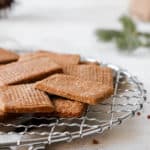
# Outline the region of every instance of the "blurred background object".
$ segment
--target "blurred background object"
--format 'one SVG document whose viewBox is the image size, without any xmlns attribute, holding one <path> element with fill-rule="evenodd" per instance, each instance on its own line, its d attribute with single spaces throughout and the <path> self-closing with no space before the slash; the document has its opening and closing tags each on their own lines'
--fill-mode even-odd
<svg viewBox="0 0 150 150">
<path fill-rule="evenodd" d="M 17 50 L 22 49 L 37 49 L 41 48 L 54 50 L 60 52 L 62 51 L 67 53 L 68 51 L 74 53 L 78 53 L 78 51 L 85 55 L 84 50 L 91 52 L 91 49 L 95 49 L 97 51 L 101 51 L 101 53 L 107 53 L 112 51 L 112 55 L 118 53 L 118 49 L 122 49 L 129 52 L 137 52 L 139 49 L 143 56 L 148 51 L 150 51 L 146 48 L 150 45 L 145 43 L 145 36 L 144 39 L 144 44 L 142 44 L 137 37 L 137 32 L 149 34 L 150 32 L 149 24 L 142 22 L 138 22 L 128 15 L 136 28 L 136 32 L 128 30 L 132 32 L 127 32 L 127 27 L 124 31 L 124 26 L 121 20 L 119 22 L 118 18 L 124 14 L 129 14 L 129 8 L 131 0 L 116 0 L 115 2 L 112 0 L 98 1 L 100 0 L 61 0 L 63 1 L 58 0 L 52 1 L 48 0 L 44 0 L 44 3 L 40 0 L 15 0 L 15 5 L 11 5 L 13 9 L 7 13 L 9 17 L 3 17 L 0 21 L 0 45 L 9 49 L 13 49 Z M 120 31 L 124 33 L 122 37 L 116 38 L 108 44 L 96 39 L 95 32 L 96 29 L 104 29 L 108 30 L 110 29 Z M 140 40 L 143 43 L 143 37 L 140 36 Z M 117 48 L 113 43 L 113 42 L 117 43 Z M 122 19 L 128 22 L 129 19 Z M 149 40 L 146 40 L 146 43 L 149 43 Z"/>
<path fill-rule="evenodd" d="M 150 21 L 150 0 L 131 0 L 131 9 L 130 7 L 131 11 L 131 13 L 134 17 L 135 16 L 141 20 L 146 21 Z"/>
<path fill-rule="evenodd" d="M 140 47 L 143 47 L 150 48 L 150 33 L 146 32 L 142 32 L 138 31 L 135 23 L 132 19 L 131 17 L 127 16 L 122 16 L 119 18 L 119 22 L 121 23 L 122 28 L 121 30 L 107 29 L 98 29 L 96 32 L 97 37 L 101 40 L 105 42 L 115 42 L 116 45 L 119 50 L 124 50 L 129 52 L 135 50 Z"/>
<path fill-rule="evenodd" d="M 14 0 L 0 0 L 0 10 L 7 9 L 7 8 L 11 8 L 11 7 L 14 2 Z"/>
<path fill-rule="evenodd" d="M 12 6 L 15 1 L 16 0 L 0 0 L 0 19 L 2 17 L 6 17 L 7 15 L 7 11 L 12 8 Z"/>
</svg>

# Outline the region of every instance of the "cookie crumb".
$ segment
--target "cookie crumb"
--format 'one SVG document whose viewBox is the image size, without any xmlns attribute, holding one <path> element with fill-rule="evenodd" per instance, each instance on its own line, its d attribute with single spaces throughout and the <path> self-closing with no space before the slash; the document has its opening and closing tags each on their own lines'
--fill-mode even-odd
<svg viewBox="0 0 150 150">
<path fill-rule="evenodd" d="M 150 115 L 147 115 L 147 119 L 150 119 Z"/>
<path fill-rule="evenodd" d="M 99 144 L 99 141 L 95 139 L 93 139 L 93 144 Z"/>
<path fill-rule="evenodd" d="M 137 112 L 137 116 L 140 116 L 142 114 L 139 112 Z"/>
</svg>

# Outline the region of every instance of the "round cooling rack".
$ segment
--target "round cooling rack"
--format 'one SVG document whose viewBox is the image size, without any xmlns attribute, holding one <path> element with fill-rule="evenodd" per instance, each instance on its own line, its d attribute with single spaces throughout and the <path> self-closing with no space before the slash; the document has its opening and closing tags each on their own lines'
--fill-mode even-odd
<svg viewBox="0 0 150 150">
<path fill-rule="evenodd" d="M 49 144 L 57 142 L 66 141 L 71 142 L 73 139 L 80 138 L 96 133 L 102 133 L 107 130 L 117 125 L 119 125 L 124 121 L 134 116 L 136 112 L 141 110 L 146 99 L 146 91 L 144 88 L 142 83 L 136 77 L 132 75 L 126 70 L 116 66 L 112 64 L 105 64 L 101 63 L 101 66 L 106 66 L 112 68 L 114 77 L 114 94 L 103 102 L 98 104 L 94 106 L 89 106 L 86 111 L 85 115 L 80 118 L 63 118 L 41 117 L 34 117 L 31 115 L 25 115 L 21 117 L 16 118 L 15 120 L 11 119 L 8 121 L 0 123 L 0 149 L 13 149 L 13 146 L 26 146 L 31 150 L 40 148 L 44 147 L 45 144 Z M 82 59 L 91 62 L 97 62 L 97 61 L 90 59 Z"/>
</svg>

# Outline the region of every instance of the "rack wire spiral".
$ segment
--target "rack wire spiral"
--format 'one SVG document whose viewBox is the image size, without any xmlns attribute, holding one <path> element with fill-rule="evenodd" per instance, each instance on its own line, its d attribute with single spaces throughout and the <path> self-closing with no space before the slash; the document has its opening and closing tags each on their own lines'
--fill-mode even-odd
<svg viewBox="0 0 150 150">
<path fill-rule="evenodd" d="M 95 106 L 89 106 L 84 116 L 80 118 L 63 118 L 41 117 L 35 117 L 32 115 L 26 115 L 10 121 L 8 122 L 0 122 L 0 149 L 13 149 L 13 146 L 28 146 L 28 150 L 37 150 L 40 148 L 44 148 L 45 144 L 49 144 L 57 142 L 66 141 L 70 142 L 74 139 L 83 137 L 91 134 L 98 133 L 102 133 L 107 130 L 117 125 L 119 125 L 125 120 L 134 116 L 136 112 L 141 110 L 146 99 L 146 91 L 143 86 L 143 84 L 136 78 L 138 77 L 133 76 L 126 70 L 111 64 L 100 64 L 106 66 L 112 68 L 114 75 L 114 82 L 115 80 L 114 89 L 114 94 L 110 98 L 99 104 Z M 83 59 L 87 61 L 93 62 L 93 60 L 89 59 Z M 4 143 L 3 139 L 7 138 L 7 142 Z"/>
</svg>

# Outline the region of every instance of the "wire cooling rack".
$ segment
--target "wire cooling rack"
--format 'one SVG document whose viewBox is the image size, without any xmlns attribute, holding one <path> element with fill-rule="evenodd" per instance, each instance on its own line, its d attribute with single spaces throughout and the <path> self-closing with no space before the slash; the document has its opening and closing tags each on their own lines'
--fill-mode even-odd
<svg viewBox="0 0 150 150">
<path fill-rule="evenodd" d="M 8 121 L 0 123 L 0 149 L 14 149 L 14 147 L 27 146 L 29 150 L 35 150 L 44 148 L 45 144 L 49 144 L 57 142 L 66 141 L 70 142 L 74 139 L 83 137 L 91 134 L 98 133 L 102 133 L 107 130 L 117 125 L 119 125 L 125 120 L 134 116 L 136 112 L 141 110 L 143 107 L 144 101 L 146 101 L 146 91 L 143 87 L 143 84 L 136 78 L 138 77 L 133 76 L 126 70 L 111 64 L 102 64 L 100 65 L 106 66 L 112 68 L 113 71 L 115 84 L 114 85 L 114 94 L 108 99 L 101 103 L 94 106 L 89 106 L 84 116 L 80 118 L 63 118 L 41 117 L 35 117 L 32 115 L 24 115 L 15 119 L 15 120 L 11 119 Z M 85 61 L 95 62 L 95 60 L 87 59 Z"/>
</svg>

